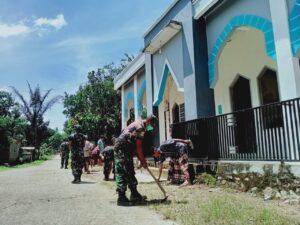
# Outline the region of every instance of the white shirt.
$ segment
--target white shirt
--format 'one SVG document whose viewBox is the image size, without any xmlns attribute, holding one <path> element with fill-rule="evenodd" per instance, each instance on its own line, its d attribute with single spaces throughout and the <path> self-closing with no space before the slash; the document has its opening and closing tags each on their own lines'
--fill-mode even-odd
<svg viewBox="0 0 300 225">
<path fill-rule="evenodd" d="M 85 141 L 84 152 L 84 157 L 89 157 L 90 155 L 90 142 L 89 141 Z"/>
</svg>

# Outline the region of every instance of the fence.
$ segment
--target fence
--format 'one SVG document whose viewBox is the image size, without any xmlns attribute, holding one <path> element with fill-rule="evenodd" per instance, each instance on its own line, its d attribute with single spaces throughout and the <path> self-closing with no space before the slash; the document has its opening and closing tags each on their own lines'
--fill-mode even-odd
<svg viewBox="0 0 300 225">
<path fill-rule="evenodd" d="M 213 117 L 200 119 L 179 123 L 173 124 L 173 138 L 191 138 L 196 149 L 189 155 L 194 158 L 201 158 L 229 160 L 285 161 L 300 161 L 300 139 L 299 135 L 300 121 L 300 98 L 290 100 L 266 105 L 254 108 L 248 109 Z"/>
</svg>

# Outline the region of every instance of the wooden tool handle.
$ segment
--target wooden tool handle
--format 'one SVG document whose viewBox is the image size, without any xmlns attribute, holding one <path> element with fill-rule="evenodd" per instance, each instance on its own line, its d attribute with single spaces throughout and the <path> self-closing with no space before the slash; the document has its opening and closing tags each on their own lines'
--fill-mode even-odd
<svg viewBox="0 0 300 225">
<path fill-rule="evenodd" d="M 156 178 L 150 169 L 148 167 L 146 168 L 148 172 L 152 177 L 155 181 L 157 185 L 158 185 L 160 189 L 163 193 L 165 198 L 166 196 L 167 198 L 166 192 L 163 187 L 162 187 L 160 183 Z"/>
</svg>

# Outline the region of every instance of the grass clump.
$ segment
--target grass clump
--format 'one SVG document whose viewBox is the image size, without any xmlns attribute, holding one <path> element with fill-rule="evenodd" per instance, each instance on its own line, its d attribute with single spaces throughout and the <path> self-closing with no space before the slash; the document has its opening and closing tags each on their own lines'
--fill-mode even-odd
<svg viewBox="0 0 300 225">
<path fill-rule="evenodd" d="M 47 160 L 53 159 L 54 157 L 54 155 L 49 155 L 45 156 L 43 159 L 39 160 L 36 160 L 32 162 L 28 163 L 21 164 L 13 166 L 0 166 L 0 172 L 9 170 L 14 169 L 19 169 L 26 168 L 28 167 L 41 165 L 43 163 Z"/>
<path fill-rule="evenodd" d="M 216 179 L 213 175 L 206 173 L 202 173 L 201 175 L 197 176 L 196 181 L 196 183 L 200 184 L 204 184 L 210 187 L 215 187 L 216 185 L 217 180 Z"/>
</svg>

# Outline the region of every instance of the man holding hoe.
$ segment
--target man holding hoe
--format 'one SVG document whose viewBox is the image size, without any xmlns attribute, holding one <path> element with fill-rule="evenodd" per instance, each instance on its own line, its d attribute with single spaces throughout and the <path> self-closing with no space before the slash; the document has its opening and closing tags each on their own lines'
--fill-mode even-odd
<svg viewBox="0 0 300 225">
<path fill-rule="evenodd" d="M 115 160 L 115 164 L 116 182 L 118 195 L 117 205 L 122 206 L 130 206 L 137 203 L 142 202 L 146 199 L 146 196 L 142 196 L 137 190 L 138 181 L 135 176 L 133 157 L 135 152 L 140 161 L 143 168 L 147 168 L 147 163 L 144 157 L 142 146 L 142 142 L 144 137 L 145 132 L 149 132 L 153 130 L 155 125 L 156 125 L 157 119 L 155 116 L 151 115 L 144 120 L 137 120 L 124 129 L 121 134 L 116 140 L 114 151 Z M 131 191 L 130 200 L 126 196 L 127 185 Z"/>
</svg>

